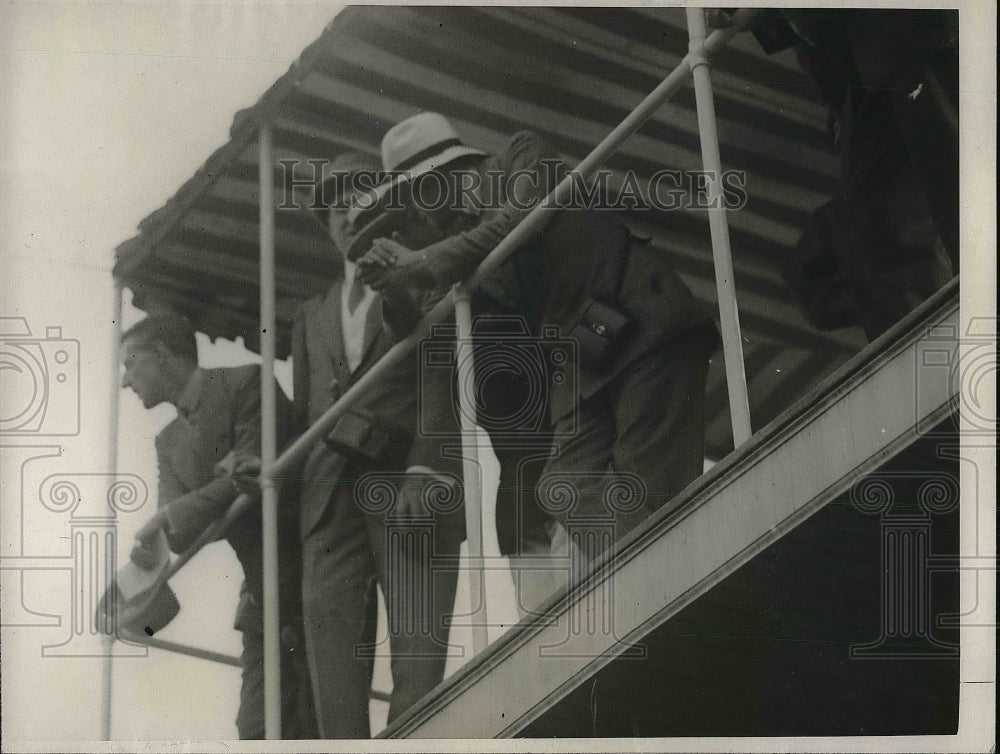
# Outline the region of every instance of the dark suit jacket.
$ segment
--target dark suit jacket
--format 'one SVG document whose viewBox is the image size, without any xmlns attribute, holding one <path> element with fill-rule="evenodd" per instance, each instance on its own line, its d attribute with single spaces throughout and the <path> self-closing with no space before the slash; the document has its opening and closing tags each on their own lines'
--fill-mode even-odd
<svg viewBox="0 0 1000 754">
<path fill-rule="evenodd" d="M 612 362 L 599 369 L 580 368 L 576 380 L 566 380 L 553 386 L 551 408 L 554 420 L 574 407 L 577 396 L 568 390 L 575 383 L 579 397 L 590 397 L 637 358 L 694 325 L 708 323 L 710 310 L 698 304 L 662 253 L 633 238 L 626 229 L 609 211 L 569 207 L 556 212 L 538 237 L 524 244 L 497 275 L 483 283 L 482 290 L 510 309 L 523 313 L 537 333 L 539 325 L 559 325 L 561 337 L 566 337 L 591 297 L 614 302 L 633 316 L 636 326 L 623 341 Z M 552 150 L 532 132 L 519 132 L 512 137 L 503 156 L 486 157 L 474 168 L 480 175 L 484 193 L 479 198 L 484 206 L 476 225 L 425 248 L 429 265 L 439 287 L 465 278 L 554 186 L 565 170 Z M 517 178 L 508 185 L 488 177 L 496 173 Z M 500 197 L 488 195 L 495 185 L 501 191 Z"/>
<path fill-rule="evenodd" d="M 957 50 L 958 40 L 958 11 L 929 8 L 871 9 L 791 9 L 765 10 L 756 16 L 749 27 L 765 53 L 772 54 L 804 42 L 837 63 L 855 68 L 863 84 L 869 87 L 884 87 L 897 72 L 905 67 L 940 54 Z"/>
<path fill-rule="evenodd" d="M 422 407 L 449 405 L 451 398 L 450 375 L 433 374 L 422 380 L 418 366 L 420 354 L 414 352 L 382 378 L 353 408 L 394 431 L 397 440 L 387 450 L 378 470 L 389 472 L 403 471 L 409 466 L 420 465 L 461 478 L 461 458 L 444 457 L 445 449 L 457 450 L 460 446 L 460 435 L 451 412 L 421 411 Z M 307 301 L 297 315 L 293 332 L 294 383 L 294 414 L 297 425 L 311 424 L 392 347 L 397 340 L 383 321 L 383 299 L 377 296 L 371 307 L 366 322 L 363 358 L 358 368 L 351 372 L 346 360 L 342 334 L 340 299 L 341 281 L 336 281 L 326 294 Z M 314 446 L 302 469 L 301 536 L 306 538 L 319 522 L 337 487 L 354 482 L 354 472 L 344 479 L 340 479 L 352 459 L 320 442 Z"/>
<path fill-rule="evenodd" d="M 167 535 L 171 549 L 176 553 L 187 549 L 204 529 L 223 515 L 238 493 L 231 481 L 214 473 L 213 467 L 231 451 L 241 454 L 260 455 L 260 368 L 256 365 L 200 370 L 200 386 L 187 404 L 178 406 L 178 417 L 160 432 L 156 438 L 159 479 L 158 505 L 165 509 L 168 522 Z M 231 526 L 224 535 L 233 547 L 242 565 L 245 577 L 236 626 L 242 630 L 259 629 L 262 613 L 262 577 L 261 518 L 259 504 Z M 288 503 L 297 496 L 285 494 L 279 510 L 280 588 L 283 614 L 295 614 L 300 600 L 299 579 L 300 567 L 295 534 L 295 512 Z M 278 386 L 277 391 L 279 449 L 287 440 L 291 405 Z"/>
</svg>

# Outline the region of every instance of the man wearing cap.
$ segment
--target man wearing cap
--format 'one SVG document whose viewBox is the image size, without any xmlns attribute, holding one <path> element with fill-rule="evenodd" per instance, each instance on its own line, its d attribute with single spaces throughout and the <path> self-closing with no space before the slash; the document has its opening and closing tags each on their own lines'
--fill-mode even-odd
<svg viewBox="0 0 1000 754">
<path fill-rule="evenodd" d="M 419 380 L 414 355 L 392 369 L 344 413 L 324 440 L 312 449 L 302 471 L 301 528 L 303 555 L 303 593 L 307 648 L 321 735 L 325 738 L 369 738 L 369 697 L 375 653 L 390 653 L 393 687 L 389 715 L 390 722 L 442 680 L 447 650 L 447 618 L 453 609 L 459 547 L 464 536 L 460 460 L 442 455 L 444 440 L 459 429 L 437 426 L 439 416 L 419 415 L 418 388 L 425 405 L 441 405 L 429 395 L 436 390 L 451 391 L 447 380 Z M 295 409 L 300 424 L 312 424 L 395 344 L 392 327 L 411 328 L 420 315 L 404 287 L 387 286 L 381 295 L 359 282 L 355 261 L 345 253 L 353 246 L 347 214 L 356 176 L 379 167 L 366 156 L 348 152 L 332 161 L 320 194 L 333 205 L 324 212 L 335 253 L 343 255 L 344 273 L 323 296 L 307 301 L 298 315 L 293 335 Z M 376 642 L 376 583 L 381 583 L 389 621 L 389 642 Z"/>
<path fill-rule="evenodd" d="M 122 386 L 133 390 L 148 410 L 166 401 L 177 407 L 177 417 L 156 436 L 158 471 L 158 511 L 140 530 L 130 558 L 141 567 L 150 567 L 156 539 L 164 532 L 173 552 L 184 552 L 206 528 L 222 517 L 241 490 L 231 475 L 217 473 L 237 456 L 259 456 L 261 423 L 260 368 L 256 365 L 210 369 L 198 368 L 195 334 L 189 322 L 178 316 L 153 314 L 138 323 L 122 336 L 124 371 Z M 258 504 L 223 532 L 236 553 L 245 574 L 234 626 L 243 636 L 241 697 L 236 723 L 240 739 L 261 739 L 265 737 L 263 657 L 264 650 L 261 516 Z M 300 563 L 295 523 L 294 493 L 279 508 L 279 574 L 282 635 L 281 670 L 282 738 L 314 738 L 316 733 L 301 638 Z M 290 405 L 279 387 L 276 391 L 279 446 L 288 438 Z"/>
<path fill-rule="evenodd" d="M 539 497 L 573 536 L 574 520 L 612 519 L 615 540 L 701 475 L 703 464 L 703 398 L 709 358 L 719 339 L 706 307 L 702 310 L 662 254 L 635 237 L 608 211 L 570 207 L 555 211 L 539 236 L 525 243 L 482 287 L 485 294 L 522 313 L 536 336 L 555 326 L 561 336 L 578 344 L 578 363 L 555 370 L 549 393 L 549 408 L 556 441 L 540 482 Z M 400 172 L 392 186 L 409 185 L 409 191 L 378 190 L 389 206 L 400 197 L 428 225 L 438 230 L 441 240 L 415 251 L 390 238 L 376 238 L 362 265 L 363 278 L 377 287 L 406 281 L 413 286 L 440 287 L 464 279 L 551 189 L 564 171 L 556 156 L 534 132 L 518 132 L 499 156 L 488 156 L 463 146 L 447 120 L 435 113 L 421 113 L 394 126 L 383 139 L 382 148 L 386 170 Z M 608 545 L 609 538 L 579 535 L 577 543 L 588 561 Z M 575 506 L 559 505 L 558 495 L 568 482 L 578 496 Z M 423 190 L 428 176 L 432 176 L 430 198 Z M 439 201 L 433 194 L 446 191 L 447 201 Z"/>
</svg>

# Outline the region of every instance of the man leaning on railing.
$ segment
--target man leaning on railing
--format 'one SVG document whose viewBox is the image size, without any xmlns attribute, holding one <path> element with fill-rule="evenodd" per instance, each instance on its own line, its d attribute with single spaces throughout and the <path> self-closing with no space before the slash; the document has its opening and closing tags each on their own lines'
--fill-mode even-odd
<svg viewBox="0 0 1000 754">
<path fill-rule="evenodd" d="M 520 314 L 545 355 L 568 344 L 570 356 L 544 365 L 548 372 L 546 400 L 553 442 L 537 484 L 538 503 L 564 528 L 570 544 L 556 555 L 569 555 L 576 573 L 702 473 L 704 454 L 704 397 L 709 358 L 719 339 L 707 309 L 702 309 L 661 252 L 635 236 L 608 211 L 578 203 L 554 211 L 539 236 L 525 243 L 480 289 L 499 306 Z M 413 249 L 390 237 L 376 238 L 360 265 L 362 277 L 376 288 L 406 285 L 419 289 L 437 289 L 464 280 L 553 188 L 566 170 L 538 135 L 527 131 L 514 135 L 500 155 L 456 153 L 461 144 L 447 120 L 435 113 L 421 113 L 391 128 L 382 141 L 383 160 L 391 178 L 372 194 L 389 214 L 401 206 L 437 240 Z M 655 694 L 657 679 L 669 669 L 660 666 L 661 653 L 650 647 L 646 662 L 622 664 L 623 677 L 593 691 L 588 710 L 568 711 L 571 716 L 590 714 L 594 735 L 629 735 L 635 689 Z"/>
<path fill-rule="evenodd" d="M 141 567 L 152 567 L 153 541 L 164 531 L 173 552 L 187 551 L 202 532 L 221 518 L 243 489 L 231 474 L 235 458 L 260 456 L 261 369 L 255 365 L 209 369 L 199 368 L 194 328 L 180 316 L 151 314 L 122 335 L 123 387 L 133 389 L 147 410 L 167 401 L 177 407 L 177 417 L 156 436 L 158 471 L 158 511 L 140 530 L 130 558 Z M 222 532 L 235 551 L 245 574 L 234 626 L 243 634 L 241 696 L 236 723 L 240 739 L 264 739 L 263 603 L 261 525 L 260 506 L 256 505 Z M 300 558 L 295 533 L 295 495 L 292 491 L 279 511 L 280 545 L 282 733 L 284 738 L 313 738 L 316 734 L 308 683 L 301 652 Z M 287 440 L 290 404 L 278 387 L 278 442 Z"/>
</svg>

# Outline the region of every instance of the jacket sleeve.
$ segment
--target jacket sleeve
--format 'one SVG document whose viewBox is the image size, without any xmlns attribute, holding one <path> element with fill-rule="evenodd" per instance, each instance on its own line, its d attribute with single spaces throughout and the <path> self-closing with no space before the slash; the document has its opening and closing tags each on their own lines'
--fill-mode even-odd
<svg viewBox="0 0 1000 754">
<path fill-rule="evenodd" d="M 473 228 L 426 247 L 427 263 L 438 286 L 443 287 L 457 282 L 467 277 L 500 242 L 554 187 L 553 178 L 557 178 L 562 165 L 556 154 L 534 133 L 522 131 L 512 137 L 504 154 L 497 161 L 503 175 L 500 197 L 492 197 L 494 201 L 503 200 L 501 208 L 485 211 L 481 222 Z"/>
<path fill-rule="evenodd" d="M 166 506 L 167 534 L 171 549 L 175 552 L 180 552 L 188 548 L 202 531 L 222 516 L 240 493 L 230 476 L 221 476 L 213 479 L 201 487 L 170 501 Z M 260 420 L 261 413 L 260 368 L 249 368 L 238 372 L 230 385 L 233 446 L 231 450 L 237 455 L 259 456 L 261 451 Z M 288 400 L 277 386 L 279 414 L 279 439 L 283 430 L 287 432 L 289 412 Z"/>
<path fill-rule="evenodd" d="M 774 54 L 796 45 L 802 40 L 781 10 L 766 9 L 759 12 L 750 23 L 750 30 L 763 51 L 768 55 Z"/>
</svg>

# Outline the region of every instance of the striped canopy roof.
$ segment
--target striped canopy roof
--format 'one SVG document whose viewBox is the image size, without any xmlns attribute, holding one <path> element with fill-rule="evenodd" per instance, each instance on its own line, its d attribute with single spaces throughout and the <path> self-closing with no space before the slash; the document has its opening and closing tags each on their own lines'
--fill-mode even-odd
<svg viewBox="0 0 1000 754">
<path fill-rule="evenodd" d="M 467 143 L 491 152 L 501 149 L 512 132 L 529 127 L 542 135 L 575 165 L 681 60 L 688 48 L 683 8 L 398 7 L 362 6 L 343 10 L 254 107 L 236 114 L 229 139 L 166 204 L 141 222 L 138 234 L 116 248 L 115 276 L 133 290 L 135 306 L 149 310 L 167 307 L 182 312 L 210 337 L 244 338 L 248 347 L 258 348 L 258 126 L 265 118 L 272 124 L 276 159 L 327 159 L 349 148 L 378 156 L 379 139 L 388 127 L 422 109 L 446 114 Z M 780 273 L 811 213 L 836 190 L 838 163 L 827 144 L 825 107 L 790 53 L 765 57 L 750 35 L 739 35 L 715 60 L 712 73 L 723 167 L 745 173 L 746 205 L 729 216 L 753 424 L 760 428 L 825 373 L 857 351 L 865 342 L 858 328 L 821 332 L 808 324 L 793 301 Z M 296 307 L 306 298 L 325 290 L 340 268 L 322 228 L 306 210 L 276 212 L 278 355 L 287 355 L 289 325 Z M 699 170 L 701 157 L 693 90 L 688 82 L 608 163 L 616 187 L 628 170 L 639 174 L 641 187 L 659 169 Z M 622 214 L 637 234 L 650 236 L 701 300 L 715 303 L 715 284 L 707 213 L 698 209 L 638 209 Z M 708 388 L 708 453 L 718 459 L 732 446 L 721 350 L 713 361 Z M 276 164 L 273 178 L 280 197 L 284 171 Z"/>
</svg>

